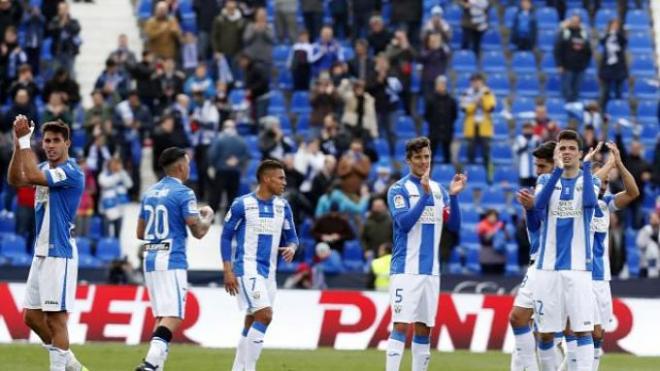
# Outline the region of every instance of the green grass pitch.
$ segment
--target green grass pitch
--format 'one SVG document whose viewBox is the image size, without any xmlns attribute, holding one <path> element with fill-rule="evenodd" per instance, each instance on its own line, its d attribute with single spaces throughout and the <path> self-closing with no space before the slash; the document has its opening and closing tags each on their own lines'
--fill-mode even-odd
<svg viewBox="0 0 660 371">
<path fill-rule="evenodd" d="M 275 350 L 267 349 L 263 351 L 258 367 L 258 371 L 367 371 L 384 369 L 384 352 L 375 350 L 361 351 L 340 351 L 325 348 L 313 351 Z M 147 345 L 131 346 L 114 343 L 95 343 L 71 347 L 78 357 L 91 371 L 102 371 L 133 370 L 146 353 Z M 233 350 L 225 349 L 211 349 L 195 346 L 175 344 L 171 347 L 166 369 L 170 371 L 189 370 L 230 370 L 233 359 Z M 508 370 L 510 357 L 506 354 L 496 352 L 480 353 L 472 353 L 461 351 L 451 353 L 433 352 L 429 370 L 458 371 L 481 370 Z M 17 344 L 2 344 L 0 348 L 0 370 L 40 371 L 49 369 L 47 352 L 39 345 Z M 602 359 L 600 371 L 636 371 L 660 369 L 660 358 L 641 357 L 619 354 L 606 354 Z M 410 370 L 410 351 L 407 350 L 401 367 L 402 371 Z"/>
</svg>

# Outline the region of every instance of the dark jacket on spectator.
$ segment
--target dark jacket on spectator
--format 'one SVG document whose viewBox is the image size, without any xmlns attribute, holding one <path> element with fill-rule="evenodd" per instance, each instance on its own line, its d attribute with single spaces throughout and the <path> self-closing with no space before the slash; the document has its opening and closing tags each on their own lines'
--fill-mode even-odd
<svg viewBox="0 0 660 371">
<path fill-rule="evenodd" d="M 197 25 L 200 31 L 211 33 L 214 19 L 219 14 L 221 9 L 219 0 L 193 0 L 193 9 L 195 13 L 197 18 Z"/>
<path fill-rule="evenodd" d="M 391 32 L 384 28 L 382 31 L 376 33 L 370 32 L 367 37 L 368 43 L 372 49 L 374 55 L 384 51 L 390 43 L 392 39 L 393 35 Z"/>
<path fill-rule="evenodd" d="M 264 66 L 259 63 L 255 62 L 250 62 L 249 66 L 245 72 L 245 89 L 250 92 L 251 99 L 255 99 L 269 92 L 269 83 L 270 85 L 269 73 Z"/>
<path fill-rule="evenodd" d="M 588 34 L 586 29 L 582 27 L 578 29 L 565 28 L 559 31 L 558 40 L 554 48 L 554 54 L 557 65 L 567 70 L 578 72 L 583 71 L 588 67 L 592 54 Z"/>
<path fill-rule="evenodd" d="M 606 34 L 601 38 L 600 43 L 603 49 L 599 73 L 599 77 L 604 80 L 620 80 L 628 78 L 628 71 L 625 53 L 627 45 L 627 40 L 622 30 L 615 34 Z M 609 43 L 614 43 L 614 48 L 619 48 L 616 51 L 612 50 L 608 46 Z"/>
<path fill-rule="evenodd" d="M 11 1 L 10 7 L 6 10 L 0 11 L 0 37 L 4 38 L 4 34 L 7 27 L 11 26 L 18 27 L 21 21 L 23 13 L 23 7 L 19 1 Z"/>
<path fill-rule="evenodd" d="M 425 109 L 424 118 L 429 126 L 429 136 L 441 140 L 452 140 L 454 133 L 454 128 L 458 113 L 458 108 L 457 101 L 449 93 L 441 94 L 435 92 L 425 101 Z"/>
<path fill-rule="evenodd" d="M 511 30 L 511 43 L 516 46 L 518 50 L 532 50 L 536 44 L 537 34 L 537 22 L 535 12 L 531 9 L 527 15 L 523 10 L 519 10 L 516 14 L 514 18 Z"/>
<path fill-rule="evenodd" d="M 68 77 L 65 81 L 58 81 L 54 79 L 49 80 L 45 85 L 43 92 L 43 101 L 48 102 L 51 92 L 62 92 L 66 93 L 67 97 L 67 103 L 72 107 L 76 105 L 80 102 L 80 94 L 78 82 Z"/>
<path fill-rule="evenodd" d="M 323 4 L 323 0 L 301 0 L 301 10 L 304 12 L 318 12 L 322 13 L 324 11 Z"/>
<path fill-rule="evenodd" d="M 421 22 L 422 17 L 422 13 L 423 7 L 422 0 L 391 0 L 391 23 L 404 22 L 412 22 L 414 21 Z"/>
<path fill-rule="evenodd" d="M 444 75 L 446 74 L 449 57 L 449 50 L 443 46 L 437 49 L 423 51 L 418 61 L 423 64 L 422 75 L 422 81 L 427 82 L 433 82 L 437 76 Z"/>
<path fill-rule="evenodd" d="M 240 16 L 236 16 L 234 20 L 230 19 L 224 10 L 213 21 L 211 41 L 215 52 L 219 52 L 225 54 L 229 57 L 235 56 L 242 48 L 242 40 L 244 29 L 246 25 L 246 21 Z"/>
</svg>

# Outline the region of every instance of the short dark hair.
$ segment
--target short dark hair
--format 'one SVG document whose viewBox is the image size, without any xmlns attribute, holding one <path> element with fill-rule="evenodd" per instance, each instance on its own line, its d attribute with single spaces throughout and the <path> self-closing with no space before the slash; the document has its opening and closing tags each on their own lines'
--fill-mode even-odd
<svg viewBox="0 0 660 371">
<path fill-rule="evenodd" d="M 264 173 L 270 170 L 276 169 L 280 169 L 284 170 L 285 168 L 283 164 L 276 160 L 268 159 L 261 162 L 257 169 L 256 178 L 257 176 L 257 181 L 260 181 Z"/>
<path fill-rule="evenodd" d="M 559 133 L 557 142 L 559 142 L 562 140 L 573 140 L 577 142 L 578 146 L 578 150 L 582 150 L 583 146 L 583 142 L 581 137 L 580 136 L 576 131 L 568 129 L 564 130 L 563 130 Z"/>
<path fill-rule="evenodd" d="M 171 165 L 187 155 L 187 153 L 184 149 L 177 147 L 169 147 L 162 152 L 158 159 L 158 163 L 161 168 L 165 169 Z"/>
<path fill-rule="evenodd" d="M 556 143 L 555 141 L 548 141 L 538 146 L 533 152 L 533 156 L 540 159 L 549 160 L 553 160 Z"/>
<path fill-rule="evenodd" d="M 70 130 L 69 126 L 60 120 L 57 121 L 52 121 L 48 122 L 43 125 L 41 130 L 43 135 L 48 132 L 58 133 L 62 135 L 65 141 L 70 139 Z"/>
<path fill-rule="evenodd" d="M 415 153 L 426 147 L 430 148 L 430 140 L 426 137 L 422 136 L 422 137 L 413 138 L 406 143 L 406 159 L 410 159 Z"/>
</svg>

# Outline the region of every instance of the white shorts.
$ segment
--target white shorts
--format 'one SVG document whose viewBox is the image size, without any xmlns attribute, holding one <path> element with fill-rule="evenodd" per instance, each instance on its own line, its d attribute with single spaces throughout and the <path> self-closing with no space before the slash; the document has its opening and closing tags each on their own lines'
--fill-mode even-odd
<svg viewBox="0 0 660 371">
<path fill-rule="evenodd" d="M 72 312 L 74 307 L 77 281 L 78 265 L 77 259 L 73 259 L 54 257 L 44 257 L 34 256 L 27 281 L 23 307 L 27 309 L 38 309 L 48 312 L 57 312 L 61 311 Z"/>
<path fill-rule="evenodd" d="M 601 325 L 604 331 L 612 330 L 613 320 L 613 308 L 612 299 L 609 281 L 593 280 L 593 291 L 595 299 L 595 324 Z"/>
<path fill-rule="evenodd" d="M 430 327 L 434 327 L 436 317 L 440 292 L 440 277 L 432 275 L 397 274 L 390 276 L 390 300 L 393 314 L 392 320 L 396 323 L 413 323 L 420 322 L 425 324 Z"/>
<path fill-rule="evenodd" d="M 537 270 L 533 296 L 535 306 L 534 310 L 537 325 L 540 333 L 547 333 L 563 331 L 566 327 L 567 319 L 570 319 L 570 327 L 573 332 L 592 332 L 594 325 L 594 302 L 592 282 L 592 273 L 588 271 L 565 271 Z"/>
<path fill-rule="evenodd" d="M 525 276 L 523 280 L 518 289 L 514 302 L 513 306 L 529 309 L 534 309 L 533 292 L 533 288 L 536 278 L 536 274 L 537 270 L 536 266 L 533 264 L 528 267 L 528 268 Z"/>
<path fill-rule="evenodd" d="M 166 270 L 145 272 L 145 284 L 148 290 L 153 313 L 154 317 L 175 317 L 183 319 L 185 316 L 185 307 L 187 290 L 188 286 L 187 279 L 187 271 L 183 269 L 177 269 L 173 270 Z"/>
<path fill-rule="evenodd" d="M 275 279 L 268 279 L 259 275 L 254 276 L 247 276 L 237 277 L 239 290 L 238 301 L 239 309 L 245 311 L 249 314 L 252 314 L 262 309 L 269 307 L 273 308 L 277 289 L 277 284 Z"/>
</svg>

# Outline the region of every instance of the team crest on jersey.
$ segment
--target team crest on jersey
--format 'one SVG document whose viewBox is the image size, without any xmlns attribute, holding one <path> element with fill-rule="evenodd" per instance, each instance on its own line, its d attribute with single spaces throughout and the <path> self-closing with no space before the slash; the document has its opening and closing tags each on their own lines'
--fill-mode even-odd
<svg viewBox="0 0 660 371">
<path fill-rule="evenodd" d="M 261 299 L 260 298 L 260 292 L 258 291 L 254 291 L 252 295 L 255 300 Z"/>
<path fill-rule="evenodd" d="M 394 311 L 397 315 L 398 314 L 402 311 L 402 305 L 400 304 L 396 304 L 392 307 L 394 307 Z"/>
<path fill-rule="evenodd" d="M 63 181 L 67 179 L 66 173 L 60 168 L 56 168 L 54 169 L 50 169 L 49 172 L 50 173 L 54 183 L 57 183 Z"/>
<path fill-rule="evenodd" d="M 396 195 L 393 200 L 394 204 L 394 207 L 398 209 L 399 208 L 403 208 L 405 205 L 405 201 L 402 195 Z"/>
<path fill-rule="evenodd" d="M 224 221 L 227 222 L 231 219 L 231 210 L 232 209 L 228 210 L 226 215 Z"/>
<path fill-rule="evenodd" d="M 274 207 L 274 209 L 275 213 L 279 214 L 283 213 L 284 209 L 284 207 L 280 205 L 278 205 Z"/>
<path fill-rule="evenodd" d="M 189 213 L 196 213 L 198 212 L 197 205 L 196 201 L 192 200 L 190 200 L 188 204 L 188 209 Z"/>
</svg>

